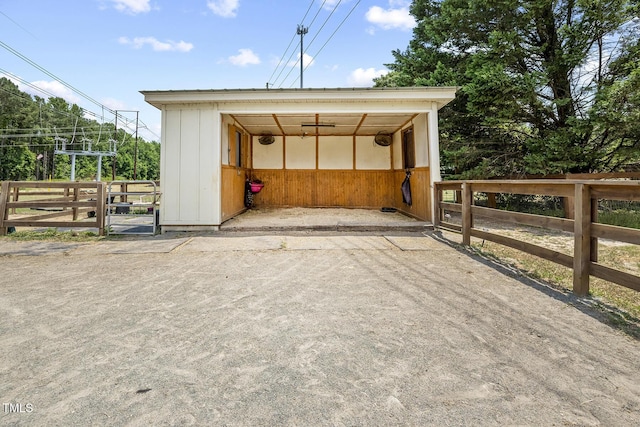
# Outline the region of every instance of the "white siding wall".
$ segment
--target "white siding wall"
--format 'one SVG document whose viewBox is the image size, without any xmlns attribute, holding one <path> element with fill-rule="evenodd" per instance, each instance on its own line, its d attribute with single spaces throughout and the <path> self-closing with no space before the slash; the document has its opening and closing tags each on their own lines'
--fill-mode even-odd
<svg viewBox="0 0 640 427">
<path fill-rule="evenodd" d="M 221 122 L 219 113 L 212 108 L 191 109 L 174 107 L 163 111 L 164 129 L 161 148 L 162 152 L 161 174 L 163 194 L 161 200 L 161 225 L 174 225 L 215 226 L 220 224 L 220 166 L 221 162 L 220 149 Z"/>
</svg>

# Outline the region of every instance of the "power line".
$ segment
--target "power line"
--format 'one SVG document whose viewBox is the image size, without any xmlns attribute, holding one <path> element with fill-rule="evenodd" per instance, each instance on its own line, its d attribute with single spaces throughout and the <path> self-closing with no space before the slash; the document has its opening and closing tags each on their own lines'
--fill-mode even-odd
<svg viewBox="0 0 640 427">
<path fill-rule="evenodd" d="M 309 62 L 305 68 L 304 63 L 304 55 L 309 47 L 310 47 L 333 15 L 343 0 L 339 0 L 334 7 L 319 29 L 314 36 L 306 49 L 302 50 L 302 36 L 300 42 L 301 48 L 301 52 L 299 60 L 300 64 L 300 73 L 299 77 L 295 79 L 292 83 L 290 87 L 292 87 L 299 78 L 301 82 L 300 86 L 302 89 L 302 80 L 304 71 L 310 65 L 312 61 Z M 322 10 L 322 4 L 320 8 Z"/>
<path fill-rule="evenodd" d="M 129 126 L 133 120 L 130 121 L 127 117 L 119 115 L 117 111 L 110 108 L 101 103 L 90 96 L 71 85 L 55 75 L 5 43 L 0 40 L 0 47 L 2 47 L 21 59 L 60 83 L 64 86 L 71 90 L 90 102 L 111 113 L 116 117 L 116 122 L 118 119 L 125 120 L 124 124 L 130 131 L 134 132 Z M 31 84 L 26 82 L 24 83 L 40 91 L 46 93 L 43 89 L 35 87 Z M 81 109 L 84 111 L 96 117 L 100 117 L 96 114 L 85 109 Z M 147 128 L 153 135 L 159 138 L 159 136 Z"/>
<path fill-rule="evenodd" d="M 82 96 L 82 97 L 98 106 L 105 108 L 110 112 L 115 113 L 115 111 L 110 109 L 102 104 L 98 101 L 56 76 L 43 67 L 39 65 L 30 59 L 1 41 L 0 42 L 0 46 L 7 50 L 11 53 L 18 57 L 63 85 L 74 92 Z"/>
<path fill-rule="evenodd" d="M 274 81 L 273 77 L 280 66 L 283 62 L 283 60 L 296 37 L 297 34 L 294 34 L 291 39 L 286 49 L 269 79 L 267 85 L 267 89 L 271 85 L 275 85 L 286 66 L 287 65 L 283 65 L 283 68 L 278 75 Z M 314 0 L 311 0 L 310 4 L 301 21 L 303 23 L 312 7 L 314 3 Z M 286 64 L 288 63 L 295 52 L 295 48 L 285 63 Z M 274 82 L 273 84 L 269 83 L 273 80 Z M 324 3 L 326 0 L 323 3 L 324 6 Z"/>
<path fill-rule="evenodd" d="M 361 2 L 361 0 L 358 0 L 357 2 L 343 19 L 338 26 L 329 37 L 313 57 L 316 58 L 322 51 L 331 40 L 346 21 L 354 11 L 356 8 Z M 305 67 L 305 70 L 310 66 L 311 62 Z M 294 85 L 297 80 L 292 83 L 292 87 Z M 316 39 L 315 38 L 313 38 L 310 44 L 314 42 L 312 41 Z M 307 49 L 310 47 L 309 45 Z"/>
<path fill-rule="evenodd" d="M 339 0 L 333 8 L 318 30 L 314 32 L 315 34 L 304 50 L 300 57 L 289 69 L 284 78 L 280 79 L 280 77 L 285 70 L 286 64 L 290 64 L 295 51 L 294 49 L 273 83 L 269 86 L 275 86 L 282 87 L 298 64 L 304 65 L 304 54 L 306 54 L 312 46 L 318 37 L 322 34 L 324 29 L 335 13 L 343 0 Z M 358 0 L 320 48 L 313 57 L 315 60 L 333 38 L 359 5 L 362 0 Z M 318 15 L 326 2 L 326 0 L 321 5 L 308 28 L 314 23 Z M 300 78 L 298 75 L 289 87 L 293 87 Z M 311 65 L 313 61 L 308 61 L 310 62 L 303 67 L 303 72 Z M 282 63 L 282 59 L 278 64 L 279 67 Z"/>
<path fill-rule="evenodd" d="M 361 0 L 358 0 L 357 2 L 352 8 L 349 12 L 330 36 L 327 40 L 317 52 L 313 57 L 317 57 L 324 48 L 335 35 L 337 32 L 342 26 L 354 11 L 356 8 L 361 2 Z M 315 38 L 313 38 L 310 44 L 315 40 Z M 309 45 L 307 49 L 311 46 Z"/>
<path fill-rule="evenodd" d="M 28 34 L 37 39 L 37 37 L 21 25 L 3 12 L 0 11 L 0 15 L 1 14 L 7 18 L 10 21 Z"/>
</svg>

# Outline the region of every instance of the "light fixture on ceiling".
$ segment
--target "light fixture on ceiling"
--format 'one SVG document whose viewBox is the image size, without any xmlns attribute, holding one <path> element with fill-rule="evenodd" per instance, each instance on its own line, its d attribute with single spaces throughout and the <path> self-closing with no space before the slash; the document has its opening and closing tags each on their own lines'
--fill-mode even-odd
<svg viewBox="0 0 640 427">
<path fill-rule="evenodd" d="M 302 122 L 301 127 L 335 127 L 335 124 L 331 123 L 303 123 Z"/>
</svg>

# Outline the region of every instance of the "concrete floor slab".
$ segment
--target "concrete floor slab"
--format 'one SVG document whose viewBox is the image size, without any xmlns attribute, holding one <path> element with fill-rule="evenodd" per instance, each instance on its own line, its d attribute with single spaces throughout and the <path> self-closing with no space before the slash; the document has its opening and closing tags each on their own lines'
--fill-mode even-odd
<svg viewBox="0 0 640 427">
<path fill-rule="evenodd" d="M 276 250 L 283 248 L 284 237 L 276 236 L 271 235 L 265 236 L 241 236 L 237 237 L 217 236 L 215 234 L 211 236 L 199 236 L 191 239 L 180 250 L 187 252 L 216 252 L 239 251 Z"/>
</svg>

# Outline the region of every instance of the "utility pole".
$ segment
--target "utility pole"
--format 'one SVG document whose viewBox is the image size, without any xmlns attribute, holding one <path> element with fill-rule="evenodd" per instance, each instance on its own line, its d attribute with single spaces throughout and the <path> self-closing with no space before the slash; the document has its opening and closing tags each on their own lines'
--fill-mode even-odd
<svg viewBox="0 0 640 427">
<path fill-rule="evenodd" d="M 140 112 L 136 111 L 136 126 L 135 139 L 134 160 L 134 172 L 133 179 L 137 181 L 137 171 L 138 149 L 138 137 L 139 117 L 139 113 Z"/>
<path fill-rule="evenodd" d="M 303 39 L 304 35 L 308 33 L 308 28 L 300 24 L 297 28 L 297 35 L 300 35 L 301 39 L 300 44 L 300 88 L 303 88 L 303 75 L 304 67 L 303 58 L 304 53 L 303 44 Z"/>
</svg>

